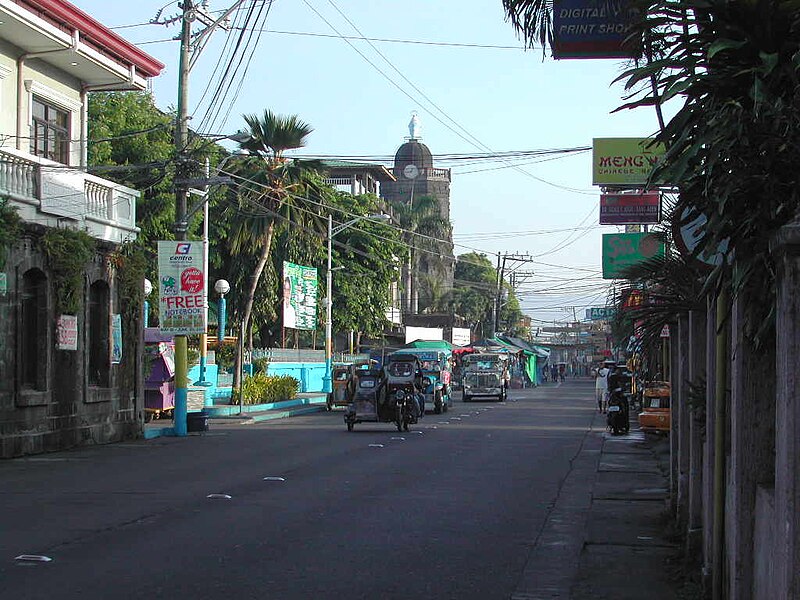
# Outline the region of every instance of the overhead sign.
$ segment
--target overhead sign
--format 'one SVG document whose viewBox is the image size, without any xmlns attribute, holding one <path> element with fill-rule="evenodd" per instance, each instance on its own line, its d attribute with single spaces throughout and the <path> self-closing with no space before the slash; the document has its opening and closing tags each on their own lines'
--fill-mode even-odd
<svg viewBox="0 0 800 600">
<path fill-rule="evenodd" d="M 183 241 L 158 241 L 159 299 L 159 332 L 174 335 L 191 335 L 206 332 L 205 309 L 206 296 L 203 257 L 203 243 Z"/>
<path fill-rule="evenodd" d="M 632 38 L 633 27 L 641 12 L 631 2 L 623 0 L 553 0 L 553 55 L 555 59 L 566 58 L 634 58 L 639 55 L 641 46 L 638 40 Z"/>
<path fill-rule="evenodd" d="M 646 138 L 594 138 L 593 143 L 593 185 L 625 187 L 640 187 L 645 185 L 653 168 L 665 151 L 663 144 L 657 144 Z"/>
<path fill-rule="evenodd" d="M 613 307 L 594 307 L 586 309 L 586 318 L 589 320 L 609 320 L 613 318 L 616 312 Z"/>
<path fill-rule="evenodd" d="M 661 196 L 657 191 L 637 194 L 602 194 L 600 199 L 599 224 L 604 225 L 651 224 L 660 223 Z"/>
<path fill-rule="evenodd" d="M 451 333 L 451 343 L 456 346 L 466 346 L 470 344 L 471 340 L 471 330 L 468 328 L 459 328 L 453 327 Z"/>
<path fill-rule="evenodd" d="M 318 285 L 317 268 L 305 266 L 283 261 L 283 327 L 306 330 L 315 330 L 317 326 L 317 299 Z"/>
<path fill-rule="evenodd" d="M 603 278 L 608 279 L 622 278 L 625 270 L 632 266 L 657 256 L 664 256 L 664 244 L 658 235 L 651 233 L 621 233 L 617 234 L 604 234 L 602 241 L 602 256 Z"/>
</svg>

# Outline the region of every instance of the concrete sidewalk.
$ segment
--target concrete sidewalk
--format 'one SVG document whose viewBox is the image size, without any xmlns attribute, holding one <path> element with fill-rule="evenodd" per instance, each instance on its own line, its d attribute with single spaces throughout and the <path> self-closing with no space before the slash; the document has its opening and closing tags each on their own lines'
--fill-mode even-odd
<svg viewBox="0 0 800 600">
<path fill-rule="evenodd" d="M 575 600 L 639 600 L 645 596 L 650 600 L 671 600 L 679 598 L 679 584 L 670 577 L 670 566 L 680 549 L 665 534 L 669 492 L 666 465 L 662 465 L 664 438 L 649 437 L 639 430 L 635 414 L 632 418 L 630 434 L 615 437 L 605 431 L 605 415 L 597 414 L 578 453 L 571 460 L 572 468 L 563 482 L 556 500 L 532 547 L 526 567 L 512 600 L 570 599 Z"/>
</svg>

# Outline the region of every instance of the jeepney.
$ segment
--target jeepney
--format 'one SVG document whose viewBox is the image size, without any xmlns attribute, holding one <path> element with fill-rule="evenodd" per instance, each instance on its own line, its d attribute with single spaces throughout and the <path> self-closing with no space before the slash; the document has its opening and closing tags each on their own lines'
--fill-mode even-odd
<svg viewBox="0 0 800 600">
<path fill-rule="evenodd" d="M 463 387 L 462 398 L 463 402 L 468 402 L 475 397 L 495 397 L 500 401 L 506 400 L 509 375 L 508 360 L 508 354 L 492 353 L 478 353 L 464 356 L 462 360 L 463 370 L 462 388 Z"/>
<path fill-rule="evenodd" d="M 418 357 L 421 363 L 424 380 L 424 391 L 427 406 L 433 406 L 435 414 L 440 414 L 448 410 L 452 402 L 451 382 L 452 372 L 450 361 L 450 354 L 443 351 L 407 348 L 395 351 L 392 355 L 410 354 Z"/>
</svg>

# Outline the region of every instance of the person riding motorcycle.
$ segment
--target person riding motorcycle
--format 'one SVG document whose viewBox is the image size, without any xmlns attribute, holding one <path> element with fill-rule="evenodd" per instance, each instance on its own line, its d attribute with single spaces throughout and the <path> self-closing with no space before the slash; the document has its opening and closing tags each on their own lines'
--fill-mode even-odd
<svg viewBox="0 0 800 600">
<path fill-rule="evenodd" d="M 609 427 L 613 427 L 613 421 L 617 418 L 621 420 L 621 429 L 626 432 L 629 430 L 629 414 L 630 408 L 628 398 L 625 393 L 625 389 L 627 381 L 625 371 L 621 365 L 617 365 L 612 372 L 608 376 L 608 405 L 616 404 L 620 407 L 619 416 L 609 410 L 607 420 Z"/>
</svg>

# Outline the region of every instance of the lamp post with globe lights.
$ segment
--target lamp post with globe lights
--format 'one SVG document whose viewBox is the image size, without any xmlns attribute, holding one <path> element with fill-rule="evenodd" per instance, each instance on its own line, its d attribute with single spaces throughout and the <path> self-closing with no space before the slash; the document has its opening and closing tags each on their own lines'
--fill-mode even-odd
<svg viewBox="0 0 800 600">
<path fill-rule="evenodd" d="M 223 279 L 220 279 L 215 282 L 214 287 L 215 291 L 219 294 L 218 307 L 218 332 L 217 334 L 218 344 L 220 344 L 224 341 L 226 325 L 226 301 L 225 296 L 230 290 L 230 286 L 229 282 Z"/>
</svg>

